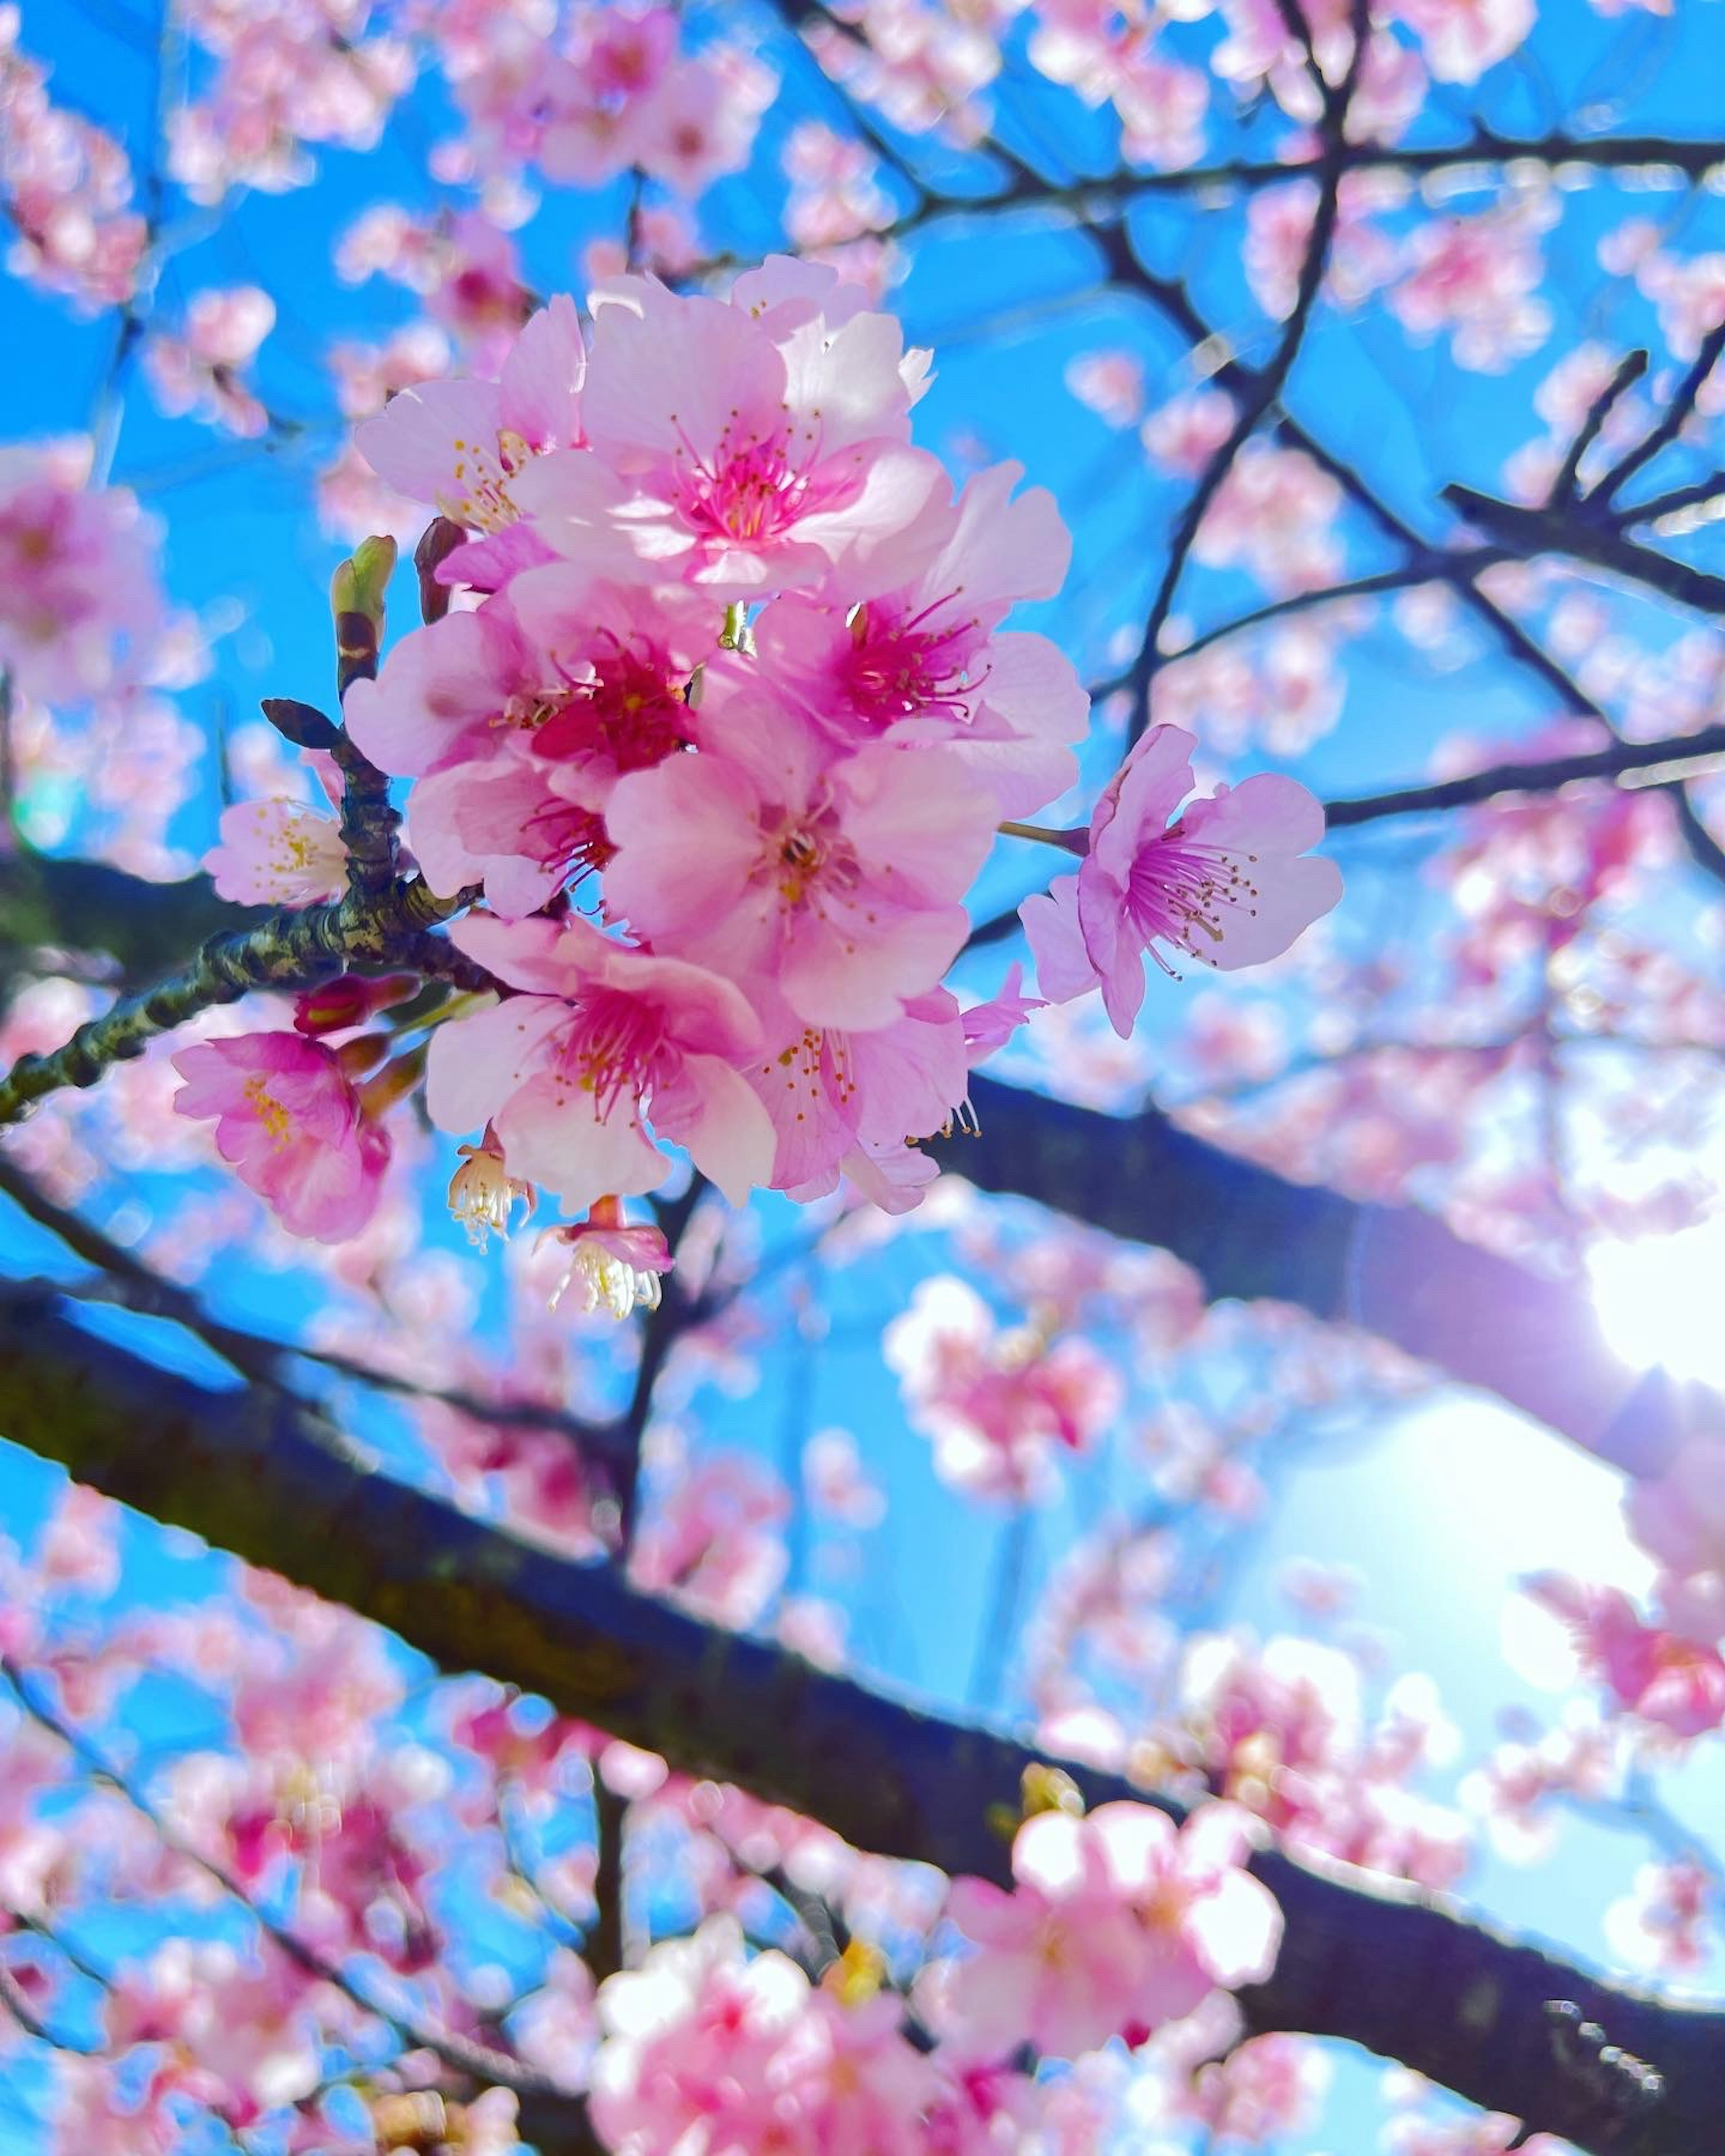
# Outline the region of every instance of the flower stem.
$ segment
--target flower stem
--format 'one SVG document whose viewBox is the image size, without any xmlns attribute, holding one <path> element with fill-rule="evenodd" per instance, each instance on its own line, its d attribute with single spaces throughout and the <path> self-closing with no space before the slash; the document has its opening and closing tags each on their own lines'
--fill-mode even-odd
<svg viewBox="0 0 1725 2156">
<path fill-rule="evenodd" d="M 1089 851 L 1089 833 L 1087 828 L 1061 831 L 1042 826 L 1014 821 L 1004 821 L 997 826 L 998 834 L 1042 843 L 1081 856 Z"/>
</svg>

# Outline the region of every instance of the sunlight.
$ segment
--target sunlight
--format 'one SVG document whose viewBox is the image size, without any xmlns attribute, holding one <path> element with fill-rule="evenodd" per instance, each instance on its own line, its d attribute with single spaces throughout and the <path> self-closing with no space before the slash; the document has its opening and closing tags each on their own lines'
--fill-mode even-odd
<svg viewBox="0 0 1725 2156">
<path fill-rule="evenodd" d="M 1614 1352 L 1635 1368 L 1661 1364 L 1674 1376 L 1725 1387 L 1725 1311 L 1722 1311 L 1720 1285 L 1725 1276 L 1725 1220 L 1717 1220 L 1672 1235 L 1596 1245 L 1589 1259 L 1595 1306 L 1605 1338 Z"/>
</svg>

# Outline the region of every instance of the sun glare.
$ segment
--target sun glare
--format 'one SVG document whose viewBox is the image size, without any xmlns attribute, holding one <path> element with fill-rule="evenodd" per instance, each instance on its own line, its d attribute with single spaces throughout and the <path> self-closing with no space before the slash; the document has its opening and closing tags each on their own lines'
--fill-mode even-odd
<svg viewBox="0 0 1725 2156">
<path fill-rule="evenodd" d="M 1717 1221 L 1670 1235 L 1596 1245 L 1588 1259 L 1595 1306 L 1607 1342 L 1625 1361 L 1639 1368 L 1659 1363 L 1676 1377 L 1725 1387 L 1725 1221 Z"/>
</svg>

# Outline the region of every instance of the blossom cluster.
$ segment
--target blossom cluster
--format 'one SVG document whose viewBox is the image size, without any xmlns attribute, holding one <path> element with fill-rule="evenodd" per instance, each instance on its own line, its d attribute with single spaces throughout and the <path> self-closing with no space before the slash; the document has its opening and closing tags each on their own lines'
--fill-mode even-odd
<svg viewBox="0 0 1725 2156">
<path fill-rule="evenodd" d="M 934 1170 L 917 1142 L 947 1127 L 965 1098 L 968 1066 L 1008 1037 L 1034 1005 L 1014 990 L 967 1013 L 944 982 L 969 932 L 964 896 L 1001 827 L 1086 855 L 1029 920 L 1049 994 L 1062 1000 L 1099 982 L 1122 1033 L 1143 994 L 1141 954 L 1153 939 L 1224 965 L 1271 957 L 1338 895 L 1332 866 L 1297 858 L 1322 829 L 1317 803 L 1291 780 L 1259 777 L 1168 822 L 1189 783 L 1190 737 L 1159 726 L 1142 741 L 1084 832 L 1051 834 L 1018 822 L 1072 783 L 1088 701 L 1070 663 L 1044 637 L 1003 626 L 1013 603 L 1058 589 L 1070 546 L 1052 499 L 1001 465 L 954 490 L 938 460 L 911 442 L 911 408 L 927 381 L 928 357 L 830 270 L 775 258 L 718 300 L 622 276 L 595 291 L 590 342 L 567 298 L 535 314 L 507 352 L 498 378 L 434 381 L 401 391 L 356 437 L 377 474 L 451 526 L 437 574 L 457 603 L 406 637 L 346 701 L 350 737 L 382 771 L 410 779 L 408 837 L 433 891 L 484 897 L 449 932 L 500 993 L 453 1009 L 429 1042 L 425 1095 L 433 1122 L 454 1136 L 480 1132 L 496 1175 L 541 1186 L 576 1213 L 663 1183 L 672 1142 L 735 1204 L 763 1186 L 807 1200 L 849 1181 L 888 1210 L 914 1205 Z M 244 848 L 316 851 L 305 829 L 254 815 L 226 823 L 218 865 L 234 891 L 262 887 Z M 251 1071 L 230 1125 L 264 1118 L 263 1159 L 293 1143 L 280 1093 Z M 588 1270 L 594 1296 L 628 1306 L 623 1276 Z M 257 1146 L 223 1148 L 267 1193 Z M 644 1292 L 662 1266 L 625 1266 Z M 218 1111 L 202 1092 L 182 1111 Z"/>
<path fill-rule="evenodd" d="M 937 2042 L 918 2049 L 905 2032 L 905 1998 L 883 1982 L 887 1966 L 879 1952 L 855 1941 L 814 1986 L 798 1963 L 774 1948 L 748 1957 L 735 1917 L 714 1915 L 693 1936 L 654 1947 L 639 1968 L 607 1979 L 595 2002 L 604 2038 L 594 2059 L 593 2120 L 607 2146 L 631 2156 L 675 2147 L 798 2149 L 982 2148 L 1014 2144 L 1035 2124 L 1041 2092 L 1018 2068 L 1020 2047 L 1074 2059 L 1120 2035 L 1132 2046 L 1193 2014 L 1219 1989 L 1267 1977 L 1279 1947 L 1282 1917 L 1272 1896 L 1245 1869 L 1242 1816 L 1224 1804 L 1203 1807 L 1182 1830 L 1152 1807 L 1121 1801 L 1081 1818 L 1055 1809 L 1034 1814 L 1014 1837 L 1011 1892 L 977 1878 L 954 1881 L 947 1908 L 959 1951 L 925 1964 L 912 1994 L 917 2015 Z"/>
<path fill-rule="evenodd" d="M 0 6 L 0 201 L 13 236 L 6 259 L 9 270 L 68 297 L 86 311 L 124 303 L 132 296 L 149 239 L 146 219 L 132 205 L 133 175 L 125 148 L 109 132 L 55 103 L 48 91 L 48 71 L 19 50 L 20 10 L 16 5 Z"/>
</svg>

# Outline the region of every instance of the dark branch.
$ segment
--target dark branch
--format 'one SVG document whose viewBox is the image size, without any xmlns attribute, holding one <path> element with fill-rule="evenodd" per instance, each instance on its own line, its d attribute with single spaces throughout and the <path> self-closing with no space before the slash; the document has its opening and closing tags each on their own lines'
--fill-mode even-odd
<svg viewBox="0 0 1725 2156">
<path fill-rule="evenodd" d="M 1291 0 L 1280 0 L 1282 9 L 1304 46 L 1307 67 L 1324 104 L 1324 148 L 1318 164 L 1319 192 L 1293 304 L 1276 352 L 1265 367 L 1252 372 L 1228 435 L 1216 449 L 1192 491 L 1172 538 L 1168 557 L 1149 612 L 1131 675 L 1132 702 L 1127 739 L 1137 740 L 1148 725 L 1152 682 L 1159 662 L 1159 639 L 1171 613 L 1182 572 L 1207 512 L 1233 468 L 1235 459 L 1280 395 L 1300 352 L 1323 282 L 1338 217 L 1347 114 L 1358 83 L 1368 43 L 1368 9 L 1364 0 L 1356 0 L 1352 13 L 1353 47 L 1343 84 L 1332 89 L 1318 66 L 1305 20 Z"/>
<path fill-rule="evenodd" d="M 1494 535 L 1526 557 L 1554 553 L 1592 564 L 1629 583 L 1640 584 L 1711 617 L 1725 616 L 1725 578 L 1701 570 L 1625 537 L 1621 530 L 1548 508 L 1527 508 L 1501 501 L 1464 485 L 1452 485 L 1444 489 L 1444 498 L 1473 526 Z"/>
<path fill-rule="evenodd" d="M 1410 1207 L 1363 1204 L 1322 1187 L 1296 1183 L 1180 1130 L 1155 1111 L 1120 1119 L 978 1077 L 970 1089 L 982 1132 L 942 1146 L 943 1164 L 985 1190 L 1028 1198 L 1117 1235 L 1165 1248 L 1195 1268 L 1214 1296 L 1278 1300 L 1373 1332 L 1461 1383 L 1486 1389 L 1596 1455 L 1638 1476 L 1657 1473 L 1701 1402 L 1725 1417 L 1725 1400 L 1680 1388 L 1656 1371 L 1639 1378 L 1607 1348 L 1585 1293 L 1465 1242 L 1435 1218 Z"/>
<path fill-rule="evenodd" d="M 1609 382 L 1590 405 L 1552 486 L 1551 499 L 1553 503 L 1568 502 L 1574 495 L 1580 465 L 1618 401 L 1646 371 L 1650 356 L 1644 348 L 1630 352 L 1620 364 Z"/>
<path fill-rule="evenodd" d="M 1664 413 L 1643 439 L 1619 460 L 1595 491 L 1599 501 L 1610 501 L 1630 479 L 1675 440 L 1694 411 L 1699 394 L 1725 351 L 1725 321 L 1721 321 L 1702 341 L 1696 359 L 1676 388 Z"/>
<path fill-rule="evenodd" d="M 474 1667 L 540 1693 L 555 1707 L 661 1753 L 677 1771 L 730 1780 L 819 1820 L 862 1849 L 1004 1880 L 1008 1847 L 989 1822 L 996 1806 L 1017 1811 L 1024 1773 L 1038 1756 L 1009 1738 L 922 1713 L 757 1641 L 721 1633 L 631 1589 L 610 1567 L 577 1568 L 529 1548 L 403 1485 L 346 1466 L 301 1431 L 293 1414 L 264 1395 L 215 1394 L 79 1328 L 53 1297 L 0 1306 L 0 1428 L 110 1496 L 190 1530 L 389 1627 L 446 1670 Z M 1453 1904 L 1333 1862 L 1265 1850 L 1253 1861 L 1288 1919 L 1276 1974 L 1242 1999 L 1252 2029 L 1297 2030 L 1356 2041 L 1599 2156 L 1712 2156 L 1725 2092 L 1725 2015 L 1615 1986 L 1464 1919 Z M 1663 2076 L 1664 2100 L 1640 2116 L 1610 2112 L 1588 2077 L 1555 2071 L 1548 2002 L 1563 2000 Z M 1091 1803 L 1130 1796 L 1163 1804 L 1118 1779 L 1074 1763 L 1070 1774 Z"/>
<path fill-rule="evenodd" d="M 385 973 L 426 957 L 424 931 L 470 901 L 471 893 L 447 901 L 434 896 L 420 881 L 394 884 L 378 895 L 356 890 L 337 903 L 268 915 L 254 927 L 212 935 L 179 971 L 78 1029 L 69 1043 L 48 1055 L 23 1055 L 0 1081 L 0 1125 L 18 1120 L 37 1101 L 65 1087 L 85 1088 L 96 1083 L 113 1064 L 141 1055 L 150 1041 L 204 1009 L 236 1000 L 255 988 L 310 987 L 347 971 Z"/>
</svg>

